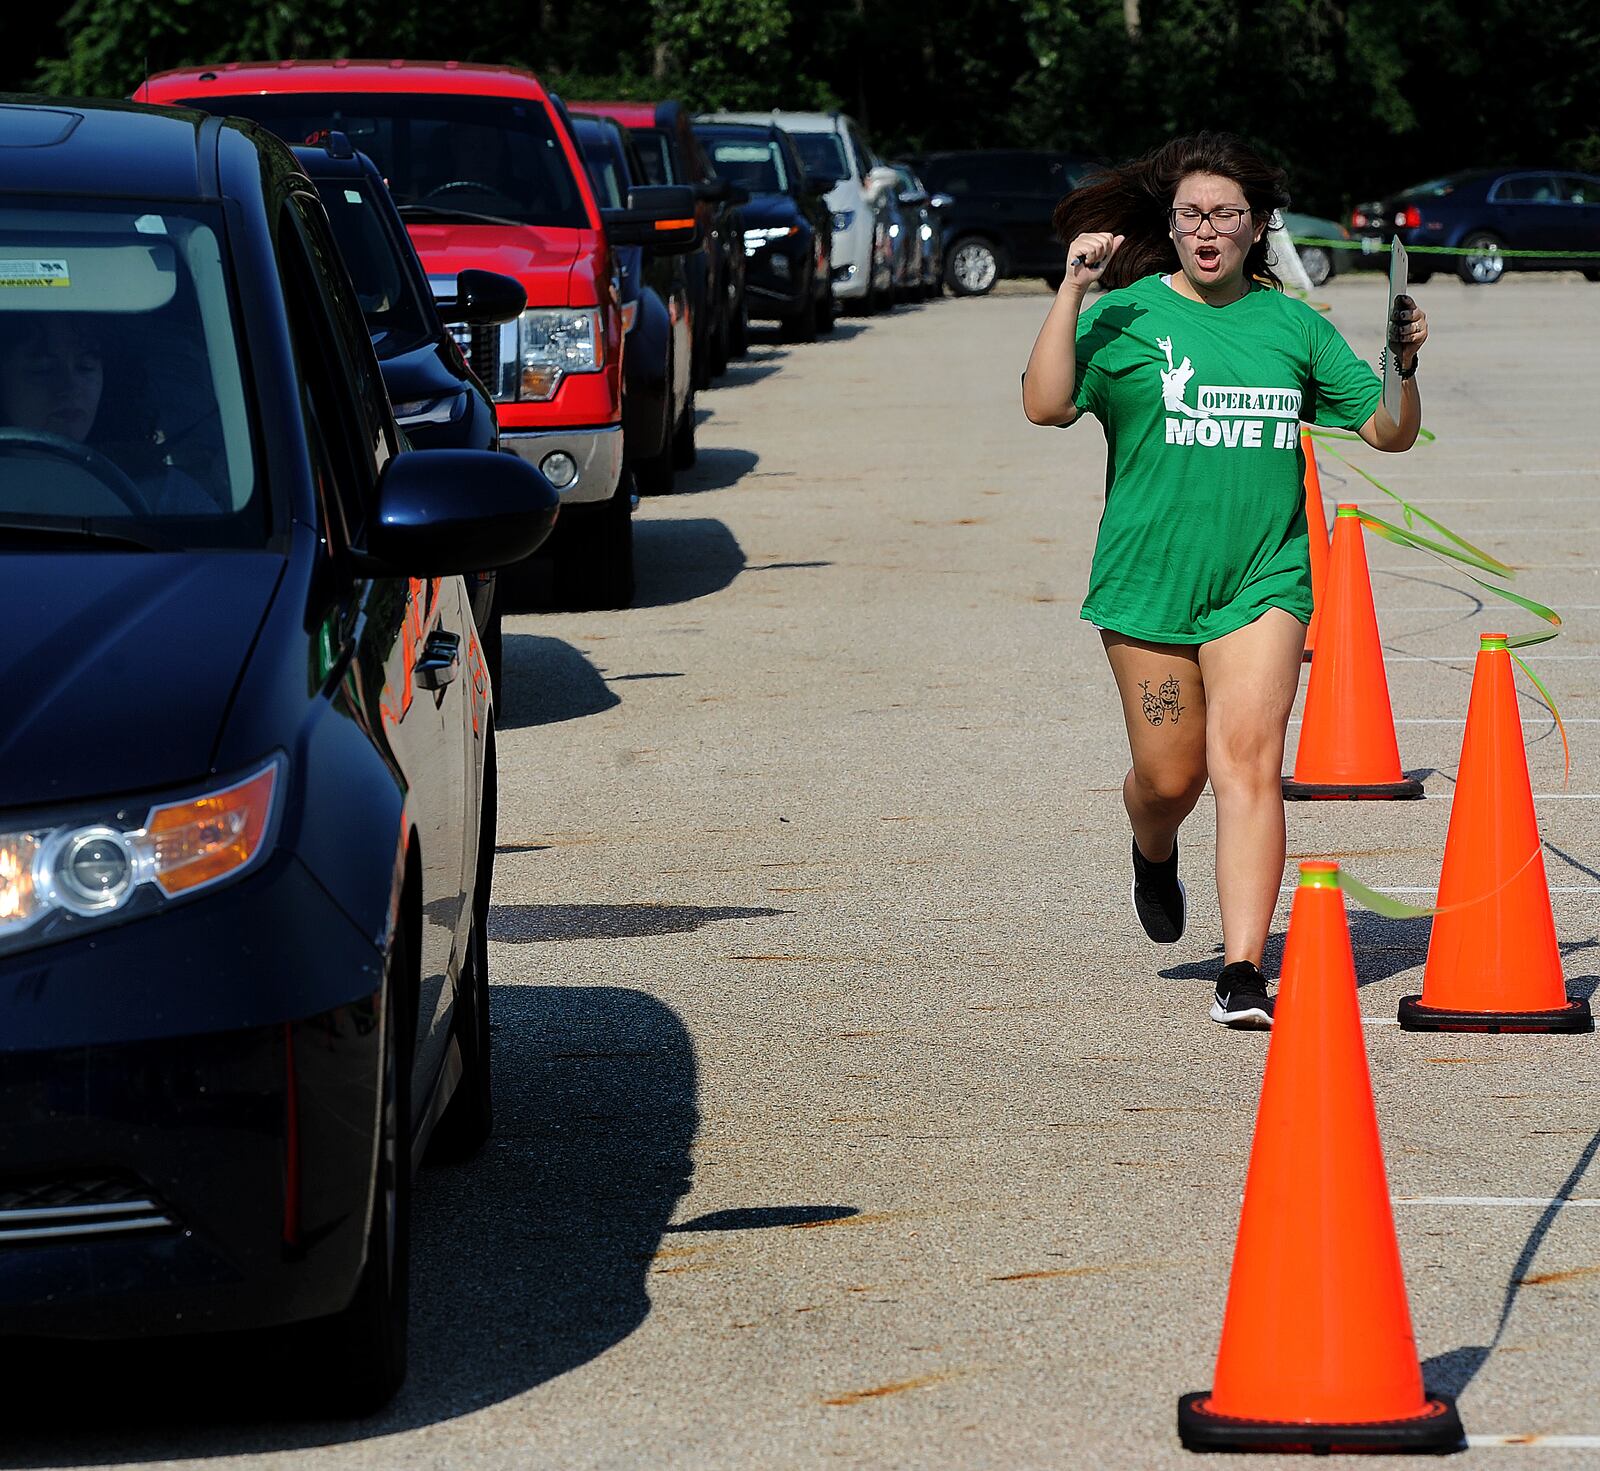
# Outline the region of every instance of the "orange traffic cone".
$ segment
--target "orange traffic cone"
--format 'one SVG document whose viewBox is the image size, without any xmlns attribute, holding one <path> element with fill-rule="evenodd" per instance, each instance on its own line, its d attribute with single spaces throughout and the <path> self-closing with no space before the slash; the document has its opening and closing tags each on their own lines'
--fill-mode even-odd
<svg viewBox="0 0 1600 1471">
<path fill-rule="evenodd" d="M 1589 1001 L 1567 996 L 1530 784 L 1518 703 L 1506 634 L 1483 634 L 1477 657 L 1437 900 L 1422 994 L 1401 999 L 1399 1021 L 1407 1030 L 1582 1032 L 1593 1028 Z"/>
<path fill-rule="evenodd" d="M 1451 1398 L 1425 1391 L 1413 1335 L 1371 1091 L 1350 943 L 1336 863 L 1303 863 L 1292 909 L 1275 1020 L 1266 1062 L 1213 1389 L 1179 1400 L 1179 1437 L 1190 1450 L 1442 1452 L 1461 1445 L 1462 1428 Z"/>
<path fill-rule="evenodd" d="M 1294 774 L 1282 783 L 1286 799 L 1419 799 L 1424 794 L 1420 781 L 1406 777 L 1401 767 L 1357 506 L 1343 503 L 1337 508 L 1319 635 L 1319 649 L 1308 684 Z"/>
<path fill-rule="evenodd" d="M 1312 660 L 1320 623 L 1320 615 L 1326 592 L 1326 579 L 1329 556 L 1329 536 L 1313 443 L 1308 428 L 1301 426 L 1301 448 L 1305 464 L 1304 479 L 1305 503 L 1309 542 L 1310 569 L 1314 607 L 1304 645 L 1303 660 L 1308 663 Z"/>
</svg>

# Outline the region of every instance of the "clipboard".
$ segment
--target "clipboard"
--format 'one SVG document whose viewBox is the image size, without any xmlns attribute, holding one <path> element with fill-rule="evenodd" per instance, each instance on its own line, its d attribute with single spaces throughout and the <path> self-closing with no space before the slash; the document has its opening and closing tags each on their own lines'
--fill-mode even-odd
<svg viewBox="0 0 1600 1471">
<path fill-rule="evenodd" d="M 1406 293 L 1408 285 L 1408 260 L 1406 248 L 1397 237 L 1392 243 L 1383 342 L 1386 350 L 1382 378 L 1382 404 L 1395 424 L 1400 422 L 1403 385 L 1398 376 L 1399 354 L 1392 341 L 1395 301 L 1398 296 Z"/>
</svg>

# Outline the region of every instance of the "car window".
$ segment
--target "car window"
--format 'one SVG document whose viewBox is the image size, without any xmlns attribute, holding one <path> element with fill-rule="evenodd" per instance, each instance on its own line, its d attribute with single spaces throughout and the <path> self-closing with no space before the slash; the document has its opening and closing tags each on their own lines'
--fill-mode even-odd
<svg viewBox="0 0 1600 1471">
<path fill-rule="evenodd" d="M 169 547 L 263 545 L 269 520 L 256 466 L 252 417 L 225 256 L 223 218 L 213 206 L 131 201 L 29 202 L 17 198 L 0 206 L 0 379 L 0 516 L 108 524 L 136 538 Z"/>
<path fill-rule="evenodd" d="M 585 228 L 590 224 L 584 199 L 558 136 L 558 126 L 543 103 L 529 99 L 407 93 L 337 94 L 292 94 L 193 99 L 191 104 L 218 115 L 236 115 L 256 120 L 296 145 L 322 142 L 329 131 L 345 132 L 353 146 L 373 159 L 403 213 L 415 205 L 447 212 L 487 214 L 544 227 Z"/>
<path fill-rule="evenodd" d="M 622 176 L 621 159 L 607 130 L 598 125 L 578 122 L 577 135 L 598 204 L 602 209 L 617 209 L 626 207 L 628 184 Z"/>
<path fill-rule="evenodd" d="M 314 180 L 330 223 L 336 243 L 350 275 L 365 324 L 380 359 L 410 348 L 427 339 L 429 332 L 402 250 L 411 250 L 409 243 L 396 239 L 387 222 L 373 182 L 364 177 Z"/>
<path fill-rule="evenodd" d="M 651 128 L 630 129 L 638 150 L 649 184 L 654 185 L 672 184 L 680 182 L 676 175 L 670 141 L 664 131 Z"/>
<path fill-rule="evenodd" d="M 1558 200 L 1565 203 L 1594 205 L 1600 202 L 1600 180 L 1574 175 L 1557 176 L 1555 181 Z"/>
<path fill-rule="evenodd" d="M 1449 176 L 1427 181 L 1400 191 L 1403 196 L 1417 198 L 1444 198 L 1455 192 L 1461 181 L 1458 177 Z"/>
<path fill-rule="evenodd" d="M 704 140 L 717 176 L 746 187 L 753 194 L 780 194 L 789 192 L 789 179 L 783 155 L 777 144 L 769 139 L 755 138 L 719 137 L 711 135 Z"/>
<path fill-rule="evenodd" d="M 807 171 L 822 177 L 849 178 L 851 171 L 846 159 L 842 140 L 837 133 L 798 132 L 791 135 L 796 149 Z"/>
<path fill-rule="evenodd" d="M 1523 174 L 1503 178 L 1496 186 L 1493 197 L 1499 202 L 1552 202 L 1556 197 L 1556 182 L 1549 174 Z"/>
</svg>

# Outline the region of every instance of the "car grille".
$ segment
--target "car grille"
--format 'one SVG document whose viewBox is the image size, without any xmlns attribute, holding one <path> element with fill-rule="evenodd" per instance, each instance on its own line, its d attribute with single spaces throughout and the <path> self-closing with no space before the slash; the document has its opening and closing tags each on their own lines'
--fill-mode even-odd
<svg viewBox="0 0 1600 1471">
<path fill-rule="evenodd" d="M 36 1179 L 24 1182 L 0 1182 L 0 1245 L 114 1236 L 175 1227 L 175 1223 L 150 1191 L 136 1181 L 104 1175 L 87 1175 L 68 1178 Z"/>
<path fill-rule="evenodd" d="M 496 401 L 506 401 L 513 396 L 511 376 L 515 361 L 514 323 L 471 326 L 464 324 L 449 324 L 448 329 L 475 374 Z"/>
</svg>

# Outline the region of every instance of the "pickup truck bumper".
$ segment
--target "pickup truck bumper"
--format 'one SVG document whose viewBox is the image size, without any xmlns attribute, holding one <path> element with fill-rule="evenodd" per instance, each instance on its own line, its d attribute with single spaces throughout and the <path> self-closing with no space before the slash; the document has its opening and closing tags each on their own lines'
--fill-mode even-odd
<svg viewBox="0 0 1600 1471">
<path fill-rule="evenodd" d="M 562 505 L 602 502 L 611 499 L 621 481 L 623 465 L 623 431 L 619 424 L 590 428 L 556 428 L 535 431 L 501 428 L 500 448 L 527 460 L 541 470 L 557 489 Z M 557 453 L 568 455 L 576 466 L 576 475 L 566 484 L 547 462 Z"/>
</svg>

